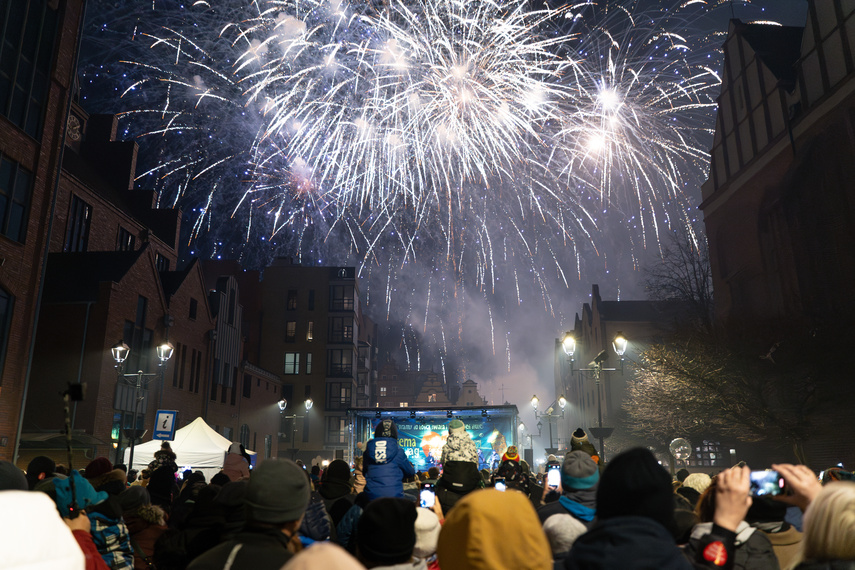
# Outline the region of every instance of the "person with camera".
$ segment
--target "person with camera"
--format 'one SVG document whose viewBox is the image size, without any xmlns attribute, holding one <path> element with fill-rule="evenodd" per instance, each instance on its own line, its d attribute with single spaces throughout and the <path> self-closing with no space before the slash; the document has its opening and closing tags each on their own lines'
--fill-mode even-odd
<svg viewBox="0 0 855 570">
<path fill-rule="evenodd" d="M 772 466 L 784 479 L 788 493 L 774 498 L 778 501 L 801 508 L 804 512 L 804 532 L 797 564 L 794 570 L 855 570 L 855 496 L 855 483 L 844 481 L 832 482 L 823 487 L 810 469 L 802 465 L 778 464 Z"/>
</svg>

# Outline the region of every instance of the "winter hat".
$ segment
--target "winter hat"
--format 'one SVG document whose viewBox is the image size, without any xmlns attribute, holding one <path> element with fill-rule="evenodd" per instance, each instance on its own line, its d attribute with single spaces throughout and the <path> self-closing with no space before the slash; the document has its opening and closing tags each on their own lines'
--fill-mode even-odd
<svg viewBox="0 0 855 570">
<path fill-rule="evenodd" d="M 552 570 L 553 564 L 548 542 L 529 498 L 523 493 L 497 491 L 493 489 L 485 489 L 472 492 L 460 499 L 450 511 L 441 529 L 437 549 L 439 567 L 443 570 Z"/>
<path fill-rule="evenodd" d="M 369 502 L 358 521 L 356 538 L 358 551 L 365 560 L 380 565 L 393 565 L 410 561 L 416 542 L 416 530 L 417 510 L 414 502 L 406 499 L 387 497 L 382 497 Z"/>
<path fill-rule="evenodd" d="M 561 467 L 561 482 L 564 490 L 588 489 L 595 486 L 599 480 L 599 471 L 597 465 L 590 456 L 584 451 L 578 450 L 568 453 Z"/>
<path fill-rule="evenodd" d="M 417 511 L 417 517 L 415 525 L 416 541 L 412 556 L 422 559 L 426 559 L 436 553 L 438 539 L 441 528 L 438 516 L 431 510 L 420 507 Z"/>
<path fill-rule="evenodd" d="M 148 492 L 146 488 L 141 486 L 131 486 L 117 496 L 123 513 L 129 513 L 138 509 L 143 506 L 147 506 L 151 504 L 151 500 Z"/>
<path fill-rule="evenodd" d="M 23 472 L 16 465 L 4 460 L 0 462 L 0 491 L 12 490 L 29 491 L 28 482 Z"/>
<path fill-rule="evenodd" d="M 378 423 L 375 429 L 374 436 L 376 438 L 384 437 L 397 439 L 398 435 L 396 425 L 394 421 L 390 419 L 385 419 Z"/>
<path fill-rule="evenodd" d="M 53 494 L 51 494 L 49 489 L 45 489 L 54 499 L 60 514 L 69 513 L 72 503 L 71 479 L 74 478 L 74 495 L 79 509 L 86 509 L 90 507 L 106 501 L 109 497 L 108 493 L 101 491 L 96 491 L 89 481 L 82 477 L 77 470 L 72 470 L 71 475 L 67 478 L 62 479 L 58 477 L 54 477 L 51 481 L 53 488 Z"/>
<path fill-rule="evenodd" d="M 105 457 L 97 457 L 87 465 L 84 472 L 84 476 L 88 479 L 92 479 L 100 476 L 112 471 L 112 463 Z"/>
<path fill-rule="evenodd" d="M 711 477 L 705 473 L 693 473 L 686 477 L 686 478 L 683 482 L 683 488 L 687 487 L 693 489 L 701 494 L 708 488 L 711 483 Z"/>
<path fill-rule="evenodd" d="M 508 460 L 519 462 L 520 458 L 517 451 L 517 447 L 512 445 L 508 447 L 505 453 L 502 458 L 502 462 Z"/>
<path fill-rule="evenodd" d="M 316 542 L 304 549 L 288 561 L 282 570 L 315 570 L 319 568 L 334 568 L 338 570 L 364 570 L 364 566 L 342 547 L 330 542 Z"/>
<path fill-rule="evenodd" d="M 591 455 L 595 462 L 599 464 L 599 456 L 597 450 L 589 440 L 585 431 L 581 428 L 577 428 L 571 436 L 571 451 L 580 450 L 584 451 L 590 455 Z"/>
<path fill-rule="evenodd" d="M 232 442 L 228 450 L 228 453 L 236 454 L 241 455 L 243 454 L 242 444 L 241 444 L 237 442 Z"/>
<path fill-rule="evenodd" d="M 55 504 L 43 493 L 7 490 L 0 493 L 0 511 L 8 516 L 0 517 L 0 534 L 3 546 L 3 568 L 25 570 L 82 570 L 87 567 L 85 557 L 71 531 L 58 515 Z"/>
<path fill-rule="evenodd" d="M 576 539 L 587 531 L 587 527 L 580 521 L 571 515 L 564 513 L 555 514 L 547 518 L 543 525 L 543 530 L 549 542 L 552 553 L 554 558 L 567 553 L 571 548 Z"/>
<path fill-rule="evenodd" d="M 304 471 L 295 463 L 286 459 L 265 459 L 253 471 L 246 490 L 246 504 L 248 508 L 248 518 L 263 523 L 277 524 L 298 520 L 306 510 L 310 497 L 309 482 Z"/>
<path fill-rule="evenodd" d="M 465 427 L 463 422 L 458 419 L 453 419 L 448 425 L 448 430 L 450 434 L 460 433 L 465 431 Z"/>
<path fill-rule="evenodd" d="M 31 491 L 39 481 L 39 475 L 43 474 L 47 477 L 50 477 L 54 474 L 56 467 L 55 461 L 46 456 L 37 456 L 30 461 L 26 470 L 26 477 Z"/>
<path fill-rule="evenodd" d="M 336 481 L 349 482 L 351 475 L 349 464 L 342 460 L 339 459 L 332 461 L 324 472 L 324 481 Z"/>
<path fill-rule="evenodd" d="M 557 464 L 559 463 L 557 457 L 553 454 L 549 454 L 547 458 L 547 464 Z"/>
<path fill-rule="evenodd" d="M 676 479 L 680 482 L 682 483 L 689 476 L 690 472 L 685 468 L 682 468 L 676 472 Z"/>
<path fill-rule="evenodd" d="M 674 505 L 670 475 L 657 461 L 649 450 L 642 448 L 634 448 L 619 454 L 609 462 L 601 476 L 596 498 L 597 502 L 597 518 L 602 520 L 622 516 L 641 516 L 656 520 L 672 533 L 674 526 Z"/>
</svg>

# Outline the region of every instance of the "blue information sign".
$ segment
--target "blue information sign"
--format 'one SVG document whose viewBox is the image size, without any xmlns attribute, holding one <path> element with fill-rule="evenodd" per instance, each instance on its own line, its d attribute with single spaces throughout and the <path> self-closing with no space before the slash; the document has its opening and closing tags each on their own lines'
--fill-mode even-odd
<svg viewBox="0 0 855 570">
<path fill-rule="evenodd" d="M 153 439 L 160 440 L 166 440 L 170 441 L 174 440 L 175 428 L 177 416 L 177 411 L 171 410 L 158 410 L 156 413 L 155 430 L 154 428 Z"/>
</svg>

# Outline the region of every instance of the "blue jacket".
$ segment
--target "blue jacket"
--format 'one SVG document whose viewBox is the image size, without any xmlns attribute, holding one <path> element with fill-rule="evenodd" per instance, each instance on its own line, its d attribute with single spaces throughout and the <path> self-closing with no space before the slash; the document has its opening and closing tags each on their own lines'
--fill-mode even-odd
<svg viewBox="0 0 855 570">
<path fill-rule="evenodd" d="M 414 467 L 408 460 L 404 450 L 400 448 L 395 438 L 381 437 L 370 440 L 367 444 L 363 459 L 363 469 L 366 482 L 365 491 L 371 500 L 381 497 L 404 497 L 402 480 L 406 476 L 411 476 L 415 475 Z"/>
</svg>

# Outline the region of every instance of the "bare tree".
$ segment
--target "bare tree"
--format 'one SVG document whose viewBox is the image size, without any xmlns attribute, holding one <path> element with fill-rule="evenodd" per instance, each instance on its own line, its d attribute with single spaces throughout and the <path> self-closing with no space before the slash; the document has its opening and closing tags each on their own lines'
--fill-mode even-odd
<svg viewBox="0 0 855 570">
<path fill-rule="evenodd" d="M 804 441 L 818 434 L 817 427 L 830 416 L 849 407 L 852 394 L 841 392 L 839 379 L 821 359 L 824 341 L 808 334 L 772 342 L 746 342 L 744 337 L 729 341 L 710 334 L 699 333 L 652 346 L 641 354 L 634 379 L 628 383 L 624 405 L 632 432 L 663 441 L 678 434 L 688 436 L 715 436 L 753 442 L 788 443 L 798 461 L 805 462 Z"/>
<path fill-rule="evenodd" d="M 642 283 L 649 297 L 654 300 L 679 300 L 684 302 L 691 308 L 692 318 L 698 328 L 705 331 L 712 330 L 713 306 L 713 293 L 712 280 L 707 243 L 704 234 L 686 231 L 670 233 L 661 250 L 661 254 L 656 261 L 645 266 L 642 272 L 644 277 Z"/>
</svg>

